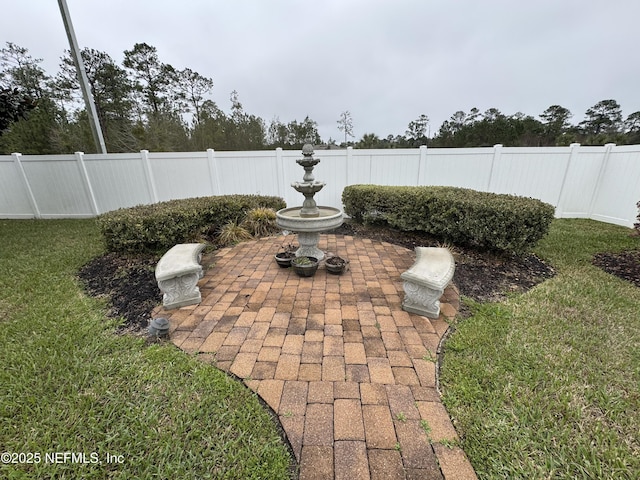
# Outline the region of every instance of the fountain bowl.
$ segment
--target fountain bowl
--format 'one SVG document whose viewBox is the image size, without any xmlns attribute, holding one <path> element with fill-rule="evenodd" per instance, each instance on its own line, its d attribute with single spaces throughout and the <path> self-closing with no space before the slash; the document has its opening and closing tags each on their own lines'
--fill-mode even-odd
<svg viewBox="0 0 640 480">
<path fill-rule="evenodd" d="M 282 209 L 276 212 L 277 222 L 278 226 L 284 230 L 296 232 L 304 232 L 315 233 L 334 229 L 342 225 L 344 220 L 342 211 L 337 208 L 325 206 L 318 206 L 319 215 L 315 217 L 305 217 L 301 216 L 302 206 Z"/>
</svg>

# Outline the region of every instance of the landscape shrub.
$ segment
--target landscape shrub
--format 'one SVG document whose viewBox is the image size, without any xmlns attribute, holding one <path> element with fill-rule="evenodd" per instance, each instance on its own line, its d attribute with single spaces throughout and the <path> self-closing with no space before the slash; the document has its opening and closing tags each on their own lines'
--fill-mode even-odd
<svg viewBox="0 0 640 480">
<path fill-rule="evenodd" d="M 342 197 L 345 213 L 357 221 L 365 223 L 382 223 L 403 231 L 422 231 L 444 241 L 491 250 L 519 254 L 528 250 L 547 233 L 555 211 L 554 206 L 535 199 L 502 194 L 496 194 L 454 187 L 406 187 L 363 185 L 353 185 L 345 187 Z"/>
<path fill-rule="evenodd" d="M 174 200 L 152 204 L 120 209 L 100 215 L 97 220 L 108 250 L 116 252 L 158 252 L 169 249 L 176 244 L 188 242 L 200 236 L 219 232 L 226 223 L 241 221 L 249 210 L 260 207 L 266 207 L 278 210 L 286 207 L 284 200 L 278 197 L 253 195 L 225 195 Z"/>
<path fill-rule="evenodd" d="M 634 228 L 635 228 L 638 234 L 640 234 L 640 200 L 637 204 L 638 212 L 639 212 L 637 218 L 637 223 L 634 224 Z"/>
</svg>

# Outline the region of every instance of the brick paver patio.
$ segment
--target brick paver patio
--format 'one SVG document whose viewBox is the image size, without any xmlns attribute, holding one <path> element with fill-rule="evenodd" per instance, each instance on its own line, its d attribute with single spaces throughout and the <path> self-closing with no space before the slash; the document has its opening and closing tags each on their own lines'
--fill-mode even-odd
<svg viewBox="0 0 640 480">
<path fill-rule="evenodd" d="M 339 235 L 322 235 L 319 248 L 349 259 L 351 268 L 341 276 L 330 275 L 321 267 L 313 278 L 300 278 L 290 269 L 280 269 L 272 258 L 285 241 L 284 237 L 260 239 L 218 251 L 202 260 L 206 275 L 199 283 L 203 299 L 201 305 L 166 311 L 159 307 L 154 314 L 169 318 L 172 343 L 184 350 L 215 361 L 216 366 L 239 377 L 269 405 L 278 416 L 300 466 L 300 479 L 475 479 L 475 474 L 463 451 L 449 443 L 458 438 L 436 389 L 436 349 L 448 327 L 447 318 L 453 318 L 459 307 L 459 297 L 456 287 L 449 284 L 442 298 L 440 319 L 428 319 L 401 310 L 403 292 L 400 274 L 413 264 L 415 257 L 412 251 L 387 243 Z"/>
</svg>

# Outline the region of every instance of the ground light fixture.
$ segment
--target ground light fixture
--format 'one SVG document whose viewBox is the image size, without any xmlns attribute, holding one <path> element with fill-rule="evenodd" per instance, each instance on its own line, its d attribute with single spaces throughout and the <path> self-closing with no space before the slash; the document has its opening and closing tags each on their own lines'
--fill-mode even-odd
<svg viewBox="0 0 640 480">
<path fill-rule="evenodd" d="M 151 320 L 148 329 L 148 333 L 151 338 L 167 338 L 169 335 L 169 322 L 166 318 L 162 317 L 158 317 Z"/>
</svg>

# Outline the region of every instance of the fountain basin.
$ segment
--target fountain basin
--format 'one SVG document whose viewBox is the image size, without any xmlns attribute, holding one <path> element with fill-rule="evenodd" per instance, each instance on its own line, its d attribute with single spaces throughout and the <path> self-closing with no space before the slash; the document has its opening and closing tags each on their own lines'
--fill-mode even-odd
<svg viewBox="0 0 640 480">
<path fill-rule="evenodd" d="M 295 232 L 308 232 L 315 233 L 333 229 L 342 225 L 343 221 L 343 214 L 341 210 L 333 207 L 323 206 L 318 206 L 318 216 L 314 217 L 307 217 L 301 216 L 302 206 L 282 209 L 276 212 L 277 222 L 278 226 L 284 230 L 289 230 Z"/>
<path fill-rule="evenodd" d="M 296 257 L 306 256 L 322 260 L 325 256 L 323 252 L 317 247 L 319 239 L 320 233 L 329 230 L 339 227 L 343 222 L 343 212 L 335 207 L 317 206 L 318 215 L 313 217 L 305 216 L 302 211 L 304 207 L 300 206 L 279 210 L 276 214 L 278 226 L 284 230 L 289 230 L 297 233 L 300 246 L 296 252 Z"/>
</svg>

